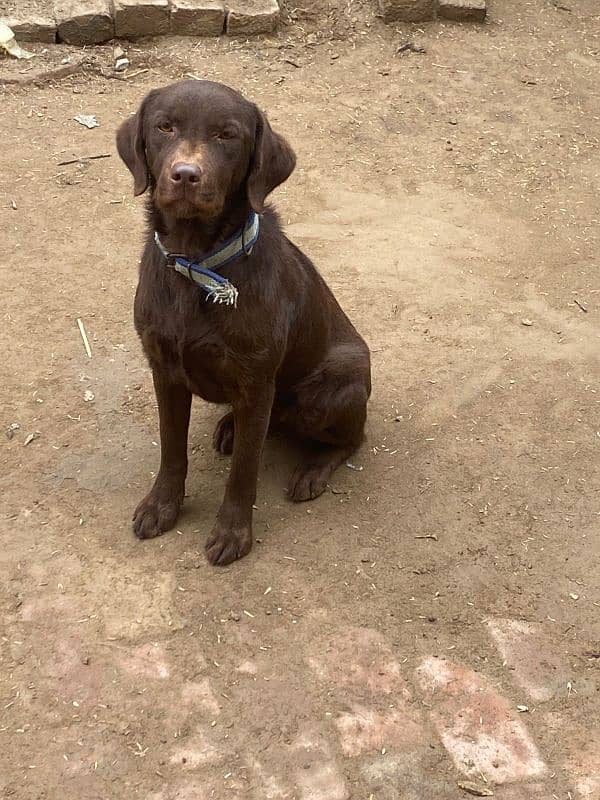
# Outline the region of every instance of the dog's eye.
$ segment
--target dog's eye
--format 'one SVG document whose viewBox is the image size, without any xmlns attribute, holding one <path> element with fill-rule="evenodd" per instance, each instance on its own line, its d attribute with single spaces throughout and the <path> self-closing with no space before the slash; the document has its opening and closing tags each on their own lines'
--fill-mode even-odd
<svg viewBox="0 0 600 800">
<path fill-rule="evenodd" d="M 160 132 L 168 134 L 173 132 L 173 127 L 171 123 L 167 122 L 161 122 L 157 127 Z"/>
<path fill-rule="evenodd" d="M 236 131 L 232 129 L 224 129 L 215 133 L 215 138 L 219 140 L 228 140 L 232 139 L 236 137 Z"/>
</svg>

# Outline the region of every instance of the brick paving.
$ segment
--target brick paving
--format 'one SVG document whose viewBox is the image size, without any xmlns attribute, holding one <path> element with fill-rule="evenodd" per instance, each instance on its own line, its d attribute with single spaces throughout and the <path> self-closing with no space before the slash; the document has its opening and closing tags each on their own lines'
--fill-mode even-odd
<svg viewBox="0 0 600 800">
<path fill-rule="evenodd" d="M 544 712 L 544 703 L 559 695 L 569 697 L 568 683 L 559 685 L 543 632 L 524 625 L 520 620 L 490 620 L 488 625 L 503 632 L 497 643 L 499 657 L 503 659 L 502 686 L 492 677 L 463 664 L 438 656 L 424 657 L 412 676 L 387 640 L 372 628 L 347 628 L 332 639 L 313 642 L 305 656 L 306 673 L 300 679 L 308 685 L 313 678 L 328 691 L 328 711 L 324 717 L 305 718 L 287 743 L 292 765 L 288 771 L 271 771 L 257 756 L 249 768 L 265 792 L 261 797 L 273 800 L 353 800 L 356 796 L 345 777 L 345 761 L 357 763 L 374 798 L 448 798 L 472 791 L 490 792 L 504 800 L 551 800 L 558 797 L 598 798 L 600 789 L 600 735 L 582 726 L 568 726 L 573 738 L 557 761 L 552 751 L 544 752 L 535 739 L 540 726 L 560 734 L 565 723 L 560 713 Z M 176 788 L 170 787 L 153 795 L 151 800 L 202 799 L 226 797 L 184 775 L 204 767 L 227 767 L 227 748 L 215 745 L 209 724 L 191 728 L 182 746 L 174 742 L 168 763 L 180 766 L 183 775 Z M 140 647 L 120 661 L 120 668 L 147 681 L 162 682 L 170 675 L 169 659 L 162 645 Z M 208 678 L 181 686 L 181 699 L 201 711 L 205 719 L 219 717 L 222 701 Z M 526 636 L 539 652 L 528 651 L 531 664 L 524 683 L 538 699 L 534 714 L 513 699 L 521 696 L 523 677 L 504 655 L 521 651 Z M 259 664 L 239 666 L 251 681 L 272 680 Z M 571 789 L 557 794 L 556 773 L 559 769 L 570 776 Z M 269 700 L 265 697 L 261 713 L 269 716 Z M 537 663 L 536 682 L 528 682 Z"/>
</svg>

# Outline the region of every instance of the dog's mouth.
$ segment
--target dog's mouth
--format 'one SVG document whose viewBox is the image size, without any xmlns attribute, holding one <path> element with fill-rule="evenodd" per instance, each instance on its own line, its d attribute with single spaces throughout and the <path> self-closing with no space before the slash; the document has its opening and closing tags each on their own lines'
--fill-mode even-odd
<svg viewBox="0 0 600 800">
<path fill-rule="evenodd" d="M 223 208 L 224 200 L 217 192 L 199 186 L 189 185 L 163 187 L 159 184 L 156 191 L 154 199 L 159 209 L 174 215 L 178 218 L 185 219 L 197 217 L 211 218 L 219 215 Z"/>
</svg>

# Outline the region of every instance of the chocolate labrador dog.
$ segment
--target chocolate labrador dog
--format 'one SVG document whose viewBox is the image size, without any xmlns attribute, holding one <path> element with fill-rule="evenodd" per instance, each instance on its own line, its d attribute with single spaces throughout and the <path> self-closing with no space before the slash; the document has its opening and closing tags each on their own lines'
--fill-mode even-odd
<svg viewBox="0 0 600 800">
<path fill-rule="evenodd" d="M 307 456 L 294 473 L 288 490 L 291 501 L 311 500 L 324 492 L 331 474 L 362 442 L 370 389 L 370 352 L 310 260 L 284 235 L 276 212 L 264 203 L 268 195 L 289 177 L 295 166 L 295 155 L 288 143 L 271 128 L 263 112 L 232 89 L 209 81 L 188 80 L 150 92 L 135 115 L 124 122 L 117 132 L 117 151 L 133 175 L 135 196 L 149 190 L 147 209 L 148 231 L 142 256 L 134 310 L 135 325 L 152 370 L 160 421 L 161 455 L 160 468 L 153 487 L 135 510 L 133 528 L 139 539 L 152 538 L 173 527 L 183 503 L 187 469 L 187 442 L 192 394 L 212 403 L 229 404 L 232 410 L 221 419 L 214 434 L 214 448 L 233 457 L 224 497 L 205 550 L 210 564 L 225 565 L 248 553 L 252 545 L 252 514 L 261 452 L 270 424 L 289 431 L 307 443 Z"/>
</svg>

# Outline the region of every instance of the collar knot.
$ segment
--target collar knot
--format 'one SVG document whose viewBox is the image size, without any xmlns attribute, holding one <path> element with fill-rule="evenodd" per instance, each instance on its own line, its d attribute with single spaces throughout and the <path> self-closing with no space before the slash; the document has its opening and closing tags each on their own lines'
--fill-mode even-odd
<svg viewBox="0 0 600 800">
<path fill-rule="evenodd" d="M 206 300 L 212 299 L 214 303 L 237 306 L 238 290 L 228 280 L 216 271 L 244 255 L 249 256 L 259 236 L 260 226 L 260 217 L 256 212 L 252 211 L 242 228 L 223 244 L 211 251 L 200 259 L 192 259 L 182 254 L 170 253 L 161 242 L 158 232 L 154 231 L 154 242 L 164 257 L 168 266 L 201 288 L 206 292 Z"/>
</svg>

